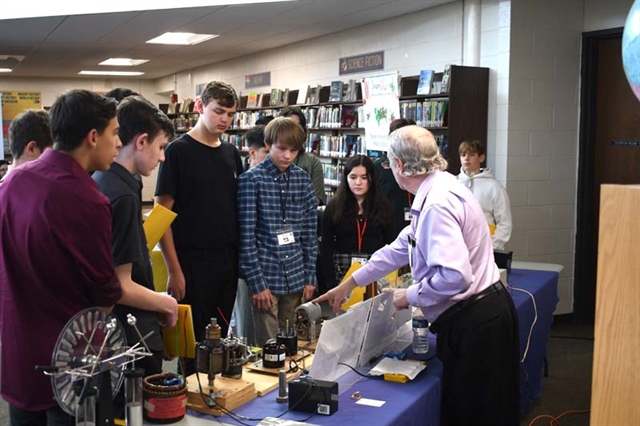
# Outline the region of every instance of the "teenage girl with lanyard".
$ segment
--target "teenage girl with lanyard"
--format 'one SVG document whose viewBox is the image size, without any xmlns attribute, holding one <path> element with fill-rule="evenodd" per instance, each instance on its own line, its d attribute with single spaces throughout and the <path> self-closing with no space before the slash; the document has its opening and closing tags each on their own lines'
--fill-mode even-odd
<svg viewBox="0 0 640 426">
<path fill-rule="evenodd" d="M 340 283 L 353 261 L 366 262 L 370 254 L 392 241 L 395 237 L 392 231 L 389 207 L 381 191 L 374 164 L 367 156 L 355 155 L 346 163 L 341 181 L 335 196 L 331 199 L 323 215 L 321 253 L 326 289 L 331 289 Z"/>
</svg>

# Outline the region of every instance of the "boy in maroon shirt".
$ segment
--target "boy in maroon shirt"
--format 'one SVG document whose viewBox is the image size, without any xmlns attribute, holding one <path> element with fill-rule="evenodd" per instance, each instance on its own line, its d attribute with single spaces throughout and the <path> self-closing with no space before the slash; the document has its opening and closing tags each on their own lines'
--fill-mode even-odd
<svg viewBox="0 0 640 426">
<path fill-rule="evenodd" d="M 46 151 L 40 158 L 14 170 L 0 188 L 0 332 L 2 359 L 0 394 L 9 404 L 11 425 L 75 425 L 75 420 L 60 409 L 53 397 L 50 378 L 34 370 L 34 365 L 49 365 L 56 340 L 67 321 L 81 309 L 96 306 L 109 308 L 121 298 L 121 287 L 116 275 L 111 253 L 111 209 L 108 199 L 98 192 L 88 171 L 108 170 L 121 145 L 118 137 L 118 123 L 116 117 L 116 102 L 86 90 L 72 90 L 59 96 L 49 112 L 54 148 Z"/>
</svg>

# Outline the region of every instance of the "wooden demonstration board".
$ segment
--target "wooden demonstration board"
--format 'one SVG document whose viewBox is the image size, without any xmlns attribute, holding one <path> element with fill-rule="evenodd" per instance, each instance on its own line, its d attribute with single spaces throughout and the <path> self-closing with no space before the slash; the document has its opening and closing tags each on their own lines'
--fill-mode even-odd
<svg viewBox="0 0 640 426">
<path fill-rule="evenodd" d="M 214 382 L 214 390 L 216 393 L 222 391 L 222 395 L 216 396 L 215 400 L 216 404 L 227 410 L 233 410 L 255 398 L 256 394 L 254 383 L 241 379 L 237 379 L 227 378 L 217 375 Z M 203 394 L 201 394 L 196 373 L 187 378 L 187 383 L 188 395 L 187 404 L 188 408 L 198 412 L 215 416 L 222 416 L 226 414 L 223 410 L 215 407 L 210 409 L 202 398 L 209 398 L 209 390 L 207 374 L 199 372 L 200 382 Z"/>
<path fill-rule="evenodd" d="M 263 396 L 278 388 L 278 373 L 280 369 L 263 368 L 261 359 L 260 361 L 246 364 L 243 368 L 243 375 L 241 379 L 227 378 L 217 374 L 214 383 L 214 392 L 224 392 L 215 398 L 216 403 L 227 410 L 233 410 L 259 396 Z M 198 381 L 195 374 L 187 378 L 188 397 L 187 402 L 188 408 L 198 412 L 215 416 L 222 416 L 227 414 L 217 408 L 209 408 L 203 400 L 203 396 L 200 392 Z M 309 369 L 313 361 L 314 355 L 306 351 L 302 351 L 295 356 L 286 358 L 285 367 L 287 369 L 291 358 L 298 362 L 298 371 L 289 371 L 286 376 L 287 382 L 297 378 L 303 373 L 303 357 L 304 359 L 304 368 Z M 207 374 L 199 373 L 200 381 L 205 400 L 209 395 Z"/>
<path fill-rule="evenodd" d="M 244 368 L 248 370 L 277 376 L 280 370 L 285 369 L 289 371 L 294 367 L 296 362 L 299 370 L 304 368 L 308 369 L 311 364 L 308 359 L 312 352 L 299 350 L 297 354 L 293 356 L 286 356 L 284 366 L 280 368 L 267 368 L 263 366 L 263 360 L 259 360 L 255 362 L 247 363 Z"/>
<path fill-rule="evenodd" d="M 256 394 L 261 397 L 278 388 L 278 382 L 277 369 L 275 375 L 273 374 L 272 369 L 262 369 L 265 370 L 271 370 L 266 374 L 260 370 L 253 370 L 248 367 L 254 363 L 246 364 L 245 366 L 242 379 L 254 383 Z M 298 378 L 302 373 L 301 363 L 299 363 L 300 368 L 295 372 L 289 371 L 286 376 L 287 381 L 288 381 Z M 305 358 L 305 366 L 308 370 L 313 360 L 313 353 Z"/>
</svg>

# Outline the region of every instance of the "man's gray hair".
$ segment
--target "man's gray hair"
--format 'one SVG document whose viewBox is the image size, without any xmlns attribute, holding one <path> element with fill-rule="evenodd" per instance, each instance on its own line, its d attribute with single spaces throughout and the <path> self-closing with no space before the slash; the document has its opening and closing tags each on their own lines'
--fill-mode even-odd
<svg viewBox="0 0 640 426">
<path fill-rule="evenodd" d="M 403 176 L 414 176 L 428 174 L 435 170 L 446 171 L 448 163 L 441 154 L 434 137 L 431 132 L 420 126 L 413 125 L 403 127 L 390 134 L 389 157 L 394 157 L 402 160 L 404 164 Z"/>
</svg>

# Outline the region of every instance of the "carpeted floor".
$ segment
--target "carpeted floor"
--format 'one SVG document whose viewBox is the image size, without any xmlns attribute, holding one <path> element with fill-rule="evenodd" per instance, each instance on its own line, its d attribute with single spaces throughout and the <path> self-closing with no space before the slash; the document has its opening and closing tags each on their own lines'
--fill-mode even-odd
<svg viewBox="0 0 640 426">
<path fill-rule="evenodd" d="M 556 317 L 555 322 L 551 329 L 551 335 L 548 346 L 549 377 L 543 378 L 543 385 L 542 396 L 533 402 L 523 417 L 520 426 L 539 426 L 550 425 L 551 418 L 539 418 L 532 424 L 532 420 L 541 415 L 548 415 L 556 417 L 570 410 L 588 410 L 590 406 L 593 353 L 593 326 L 575 325 L 568 323 L 561 318 Z M 566 414 L 558 423 L 562 426 L 589 426 L 589 413 L 585 414 Z"/>
<path fill-rule="evenodd" d="M 574 325 L 561 318 L 556 318 L 555 322 L 551 329 L 551 336 L 548 346 L 549 377 L 543 379 L 543 395 L 535 401 L 523 417 L 520 426 L 529 426 L 532 420 L 541 415 L 548 415 L 556 417 L 569 410 L 586 410 L 590 408 L 593 349 L 593 326 Z M 583 414 L 567 415 L 559 421 L 559 426 L 589 426 L 589 414 Z M 4 426 L 9 424 L 7 403 L 0 399 L 0 425 Z M 532 426 L 543 426 L 550 425 L 550 418 L 540 418 L 534 422 Z"/>
</svg>

